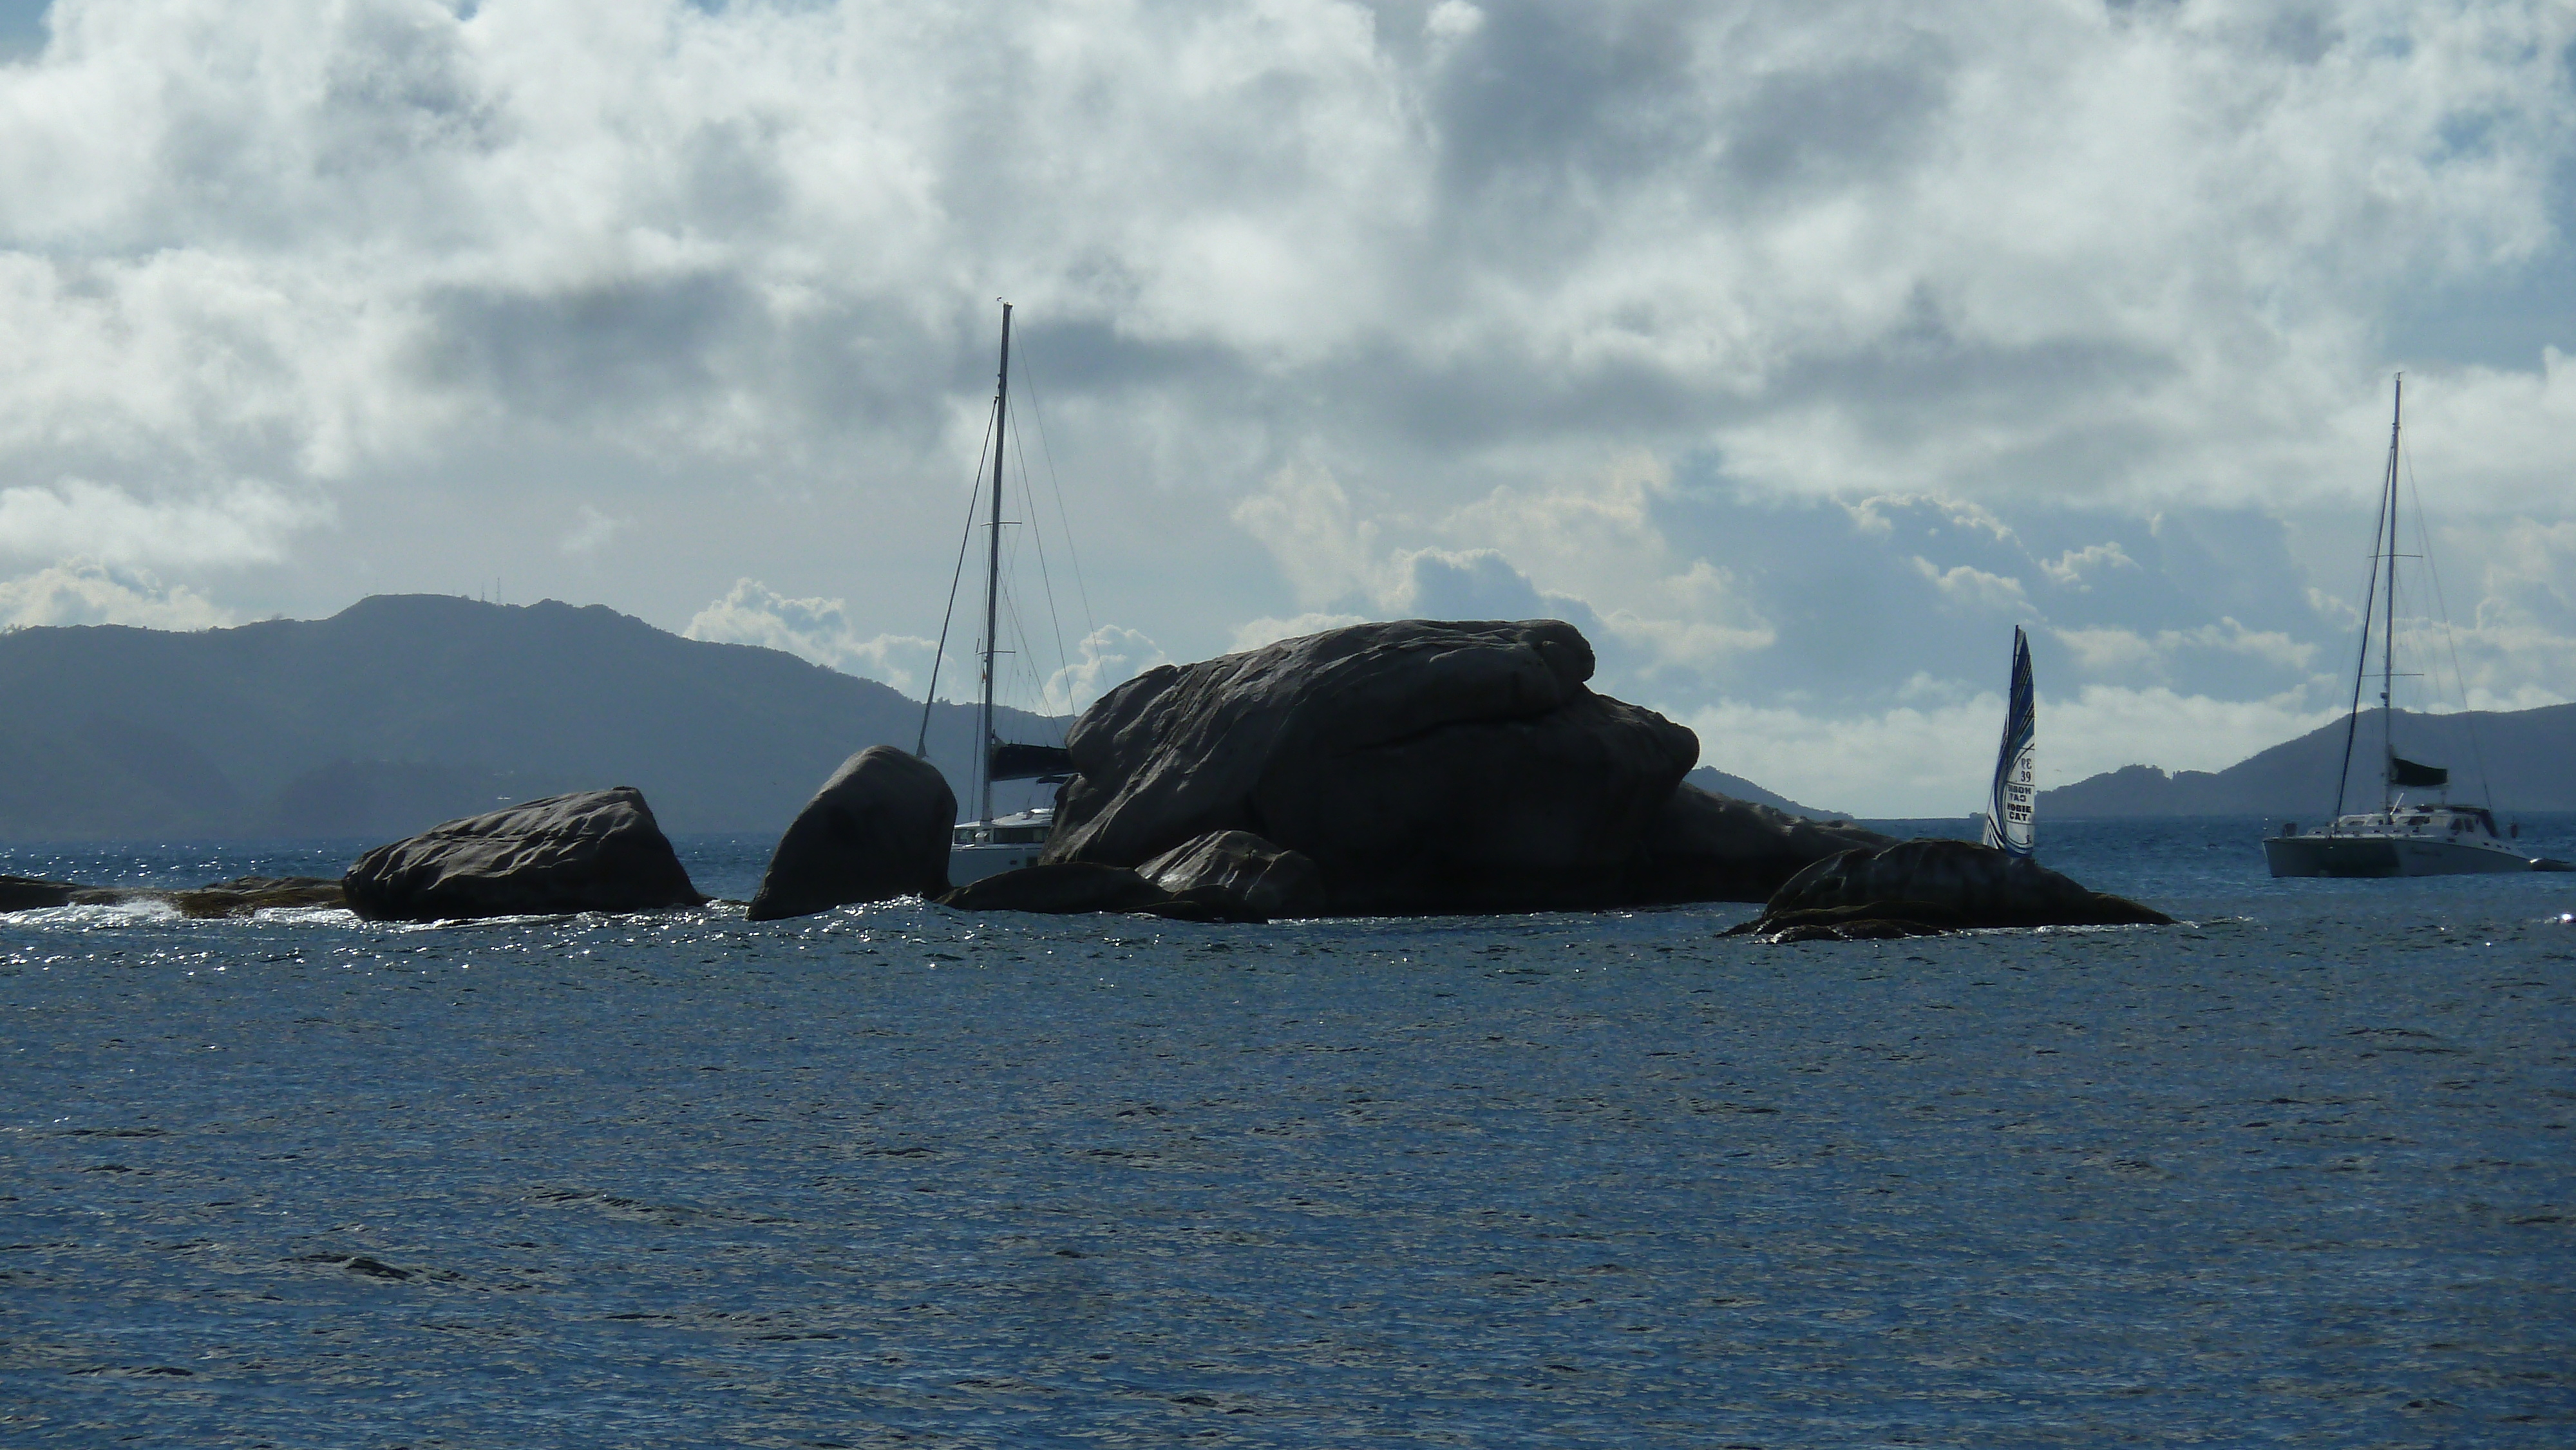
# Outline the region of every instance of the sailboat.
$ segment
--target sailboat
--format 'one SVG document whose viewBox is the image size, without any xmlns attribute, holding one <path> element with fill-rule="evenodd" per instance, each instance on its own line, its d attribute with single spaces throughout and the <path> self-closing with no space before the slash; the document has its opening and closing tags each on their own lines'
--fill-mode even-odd
<svg viewBox="0 0 2576 1450">
<path fill-rule="evenodd" d="M 2026 630 L 2016 625 L 2007 714 L 1985 816 L 1982 844 L 2016 856 L 2029 857 L 2034 851 L 2035 761 L 2035 692 Z"/>
<path fill-rule="evenodd" d="M 2393 707 L 2395 589 L 2402 410 L 2402 374 L 2395 383 L 2391 436 L 2374 537 L 2373 569 L 2362 615 L 2363 626 L 2334 811 L 2326 825 L 2301 832 L 2295 823 L 2263 841 L 2270 874 L 2275 877 L 2378 877 L 2477 874 L 2570 869 L 2567 863 L 2527 856 L 2498 834 L 2491 807 L 2450 803 L 2448 769 L 2400 756 L 2395 738 L 2398 714 Z M 2361 716 L 2361 696 L 2371 652 L 2374 605 L 2380 646 L 2381 799 L 2377 810 L 2345 814 L 2346 792 Z M 2432 802 L 2408 803 L 2406 791 L 2440 791 Z"/>
<path fill-rule="evenodd" d="M 999 781 L 1024 780 L 1061 784 L 1074 771 L 1069 753 L 1059 746 L 1001 741 L 995 728 L 996 665 L 1000 619 L 1002 505 L 1010 362 L 1011 303 L 1002 304 L 1000 358 L 992 419 L 993 465 L 990 486 L 982 642 L 979 649 L 981 671 L 975 787 L 978 809 L 974 819 L 954 825 L 948 876 L 953 887 L 1037 863 L 1053 827 L 1054 807 L 1041 806 L 996 818 L 992 788 Z M 916 755 L 926 755 L 930 695 L 935 695 L 938 663 L 935 655 Z"/>
</svg>

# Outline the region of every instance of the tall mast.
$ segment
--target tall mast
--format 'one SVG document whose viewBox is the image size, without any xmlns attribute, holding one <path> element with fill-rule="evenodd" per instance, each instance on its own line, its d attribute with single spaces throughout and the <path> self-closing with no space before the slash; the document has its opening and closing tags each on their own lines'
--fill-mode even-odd
<svg viewBox="0 0 2576 1450">
<path fill-rule="evenodd" d="M 2402 372 L 2394 380 L 2391 441 L 2384 495 L 2384 509 L 2387 520 L 2385 547 L 2387 576 L 2383 607 L 2383 685 L 2382 692 L 2384 757 L 2382 775 L 2383 815 L 2393 811 L 2394 721 L 2392 688 L 2393 674 L 2393 629 L 2398 522 L 2397 495 L 2399 468 L 2399 436 L 2402 423 Z"/>
<path fill-rule="evenodd" d="M 994 464 L 990 498 L 988 562 L 979 739 L 977 743 L 976 772 L 980 787 L 980 820 L 989 824 L 992 819 L 991 754 L 994 731 L 995 660 L 997 649 L 999 554 L 1003 484 L 1004 432 L 1007 419 L 1007 384 L 1011 305 L 1004 302 L 994 428 Z"/>
</svg>

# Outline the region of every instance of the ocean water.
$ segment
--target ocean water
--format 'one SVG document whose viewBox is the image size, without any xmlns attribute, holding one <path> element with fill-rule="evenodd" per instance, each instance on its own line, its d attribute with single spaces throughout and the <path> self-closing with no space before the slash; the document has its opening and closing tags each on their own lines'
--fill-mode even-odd
<svg viewBox="0 0 2576 1450">
<path fill-rule="evenodd" d="M 1718 935 L 1752 908 L 1219 927 L 1124 918 L 969 918 L 906 902 L 754 926 L 726 905 L 691 913 L 387 927 L 314 911 L 213 923 L 86 907 L 0 920 L 0 1444 L 207 1446 L 2095 1446 L 2124 1443 L 2566 1447 L 2576 1428 L 2576 876 L 2277 883 L 2263 876 L 2256 821 L 2042 825 L 2050 864 L 2189 918 L 2184 926 L 1773 947 Z M 0 849 L 0 871 L 183 886 L 246 872 L 330 874 L 367 842 Z M 716 837 L 680 843 L 702 889 L 746 896 L 768 842 Z M 2533 847 L 2576 857 L 2576 819 L 2526 822 Z"/>
</svg>

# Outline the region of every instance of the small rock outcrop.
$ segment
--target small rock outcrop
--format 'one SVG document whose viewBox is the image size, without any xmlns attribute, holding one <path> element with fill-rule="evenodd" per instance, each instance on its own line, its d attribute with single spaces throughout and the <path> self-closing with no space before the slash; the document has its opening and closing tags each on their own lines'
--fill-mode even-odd
<svg viewBox="0 0 2576 1450">
<path fill-rule="evenodd" d="M 291 908 L 343 907 L 346 903 L 341 881 L 309 877 L 266 877 L 253 875 L 240 877 L 190 890 L 167 893 L 167 897 L 183 916 L 194 918 L 249 916 L 264 908 Z"/>
<path fill-rule="evenodd" d="M 1311 859 L 1319 870 L 1330 911 L 1350 914 L 1587 908 L 1630 900 L 1629 869 L 1647 829 L 1698 755 L 1695 736 L 1660 715 L 1589 691 L 1594 655 L 1580 633 L 1563 621 L 1411 622 L 1354 625 L 1192 665 L 1156 667 L 1110 692 L 1076 723 L 1066 743 L 1079 773 L 1063 790 L 1045 860 L 1138 867 L 1211 833 L 1241 830 Z"/>
<path fill-rule="evenodd" d="M 851 755 L 823 784 L 782 835 L 748 909 L 748 919 L 758 921 L 802 916 L 842 905 L 909 896 L 937 898 L 949 890 L 948 866 L 956 804 L 954 793 L 936 766 L 894 747 L 878 745 Z"/>
<path fill-rule="evenodd" d="M 2171 924 L 2172 917 L 2140 903 L 2089 889 L 2031 859 L 1960 839 L 1915 839 L 1875 850 L 1855 849 L 1818 862 L 1795 875 L 1770 897 L 1760 918 L 1732 929 L 1730 934 L 1758 934 L 1779 942 L 1873 939 L 1982 928 Z"/>
<path fill-rule="evenodd" d="M 939 899 L 937 904 L 963 911 L 1017 911 L 1043 914 L 1140 913 L 1188 921 L 1262 921 L 1268 918 L 1245 907 L 1221 887 L 1202 887 L 1179 893 L 1168 891 L 1130 869 L 1085 862 L 1049 863 L 998 873 L 955 889 Z"/>
<path fill-rule="evenodd" d="M 1156 857 L 1141 866 L 1136 874 L 1171 894 L 1230 902 L 1243 914 L 1267 919 L 1320 915 L 1327 904 L 1320 870 L 1312 859 L 1245 831 L 1232 830 L 1205 834 Z"/>
<path fill-rule="evenodd" d="M 341 882 L 349 907 L 363 918 L 414 921 L 590 911 L 631 912 L 704 904 L 639 790 L 623 787 L 555 796 L 448 823 L 367 852 L 348 871 Z"/>
<path fill-rule="evenodd" d="M 265 907 L 339 907 L 345 904 L 341 882 L 323 878 L 246 876 L 193 889 L 103 887 L 0 875 L 0 913 L 70 905 L 113 905 L 144 901 L 168 903 L 186 918 L 214 918 L 251 915 Z"/>
<path fill-rule="evenodd" d="M 1855 849 L 1875 851 L 1894 844 L 1894 839 L 1846 822 L 1816 822 L 1764 805 L 1718 795 L 1685 783 L 1668 799 L 1649 826 L 1635 866 L 1634 893 L 1639 900 L 1659 902 L 1764 901 L 1798 873 L 1821 860 Z"/>
<path fill-rule="evenodd" d="M 76 883 L 0 874 L 0 913 L 52 908 L 70 904 L 75 893 L 88 889 Z"/>
</svg>

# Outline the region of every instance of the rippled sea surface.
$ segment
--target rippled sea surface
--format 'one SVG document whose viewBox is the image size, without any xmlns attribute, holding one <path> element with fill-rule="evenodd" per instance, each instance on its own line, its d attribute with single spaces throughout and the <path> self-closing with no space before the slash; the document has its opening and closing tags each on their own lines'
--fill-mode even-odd
<svg viewBox="0 0 2576 1450">
<path fill-rule="evenodd" d="M 1124 918 L 964 917 L 906 902 L 754 927 L 739 909 L 404 928 L 307 911 L 212 923 L 89 907 L 0 918 L 0 1444 L 209 1446 L 1548 1445 L 1739 1446 L 2227 1444 L 2566 1447 L 2576 1427 L 2576 876 L 2293 884 L 2263 877 L 2255 822 L 2059 825 L 2042 838 L 2052 865 L 2192 918 L 2184 926 L 1772 947 L 1717 935 L 1752 909 L 1216 927 Z M 335 873 L 362 842 L 0 850 L 0 871 L 185 886 L 249 871 Z M 748 895 L 768 843 L 720 837 L 681 843 L 703 889 Z M 2576 821 L 2557 819 L 2526 839 L 2576 856 Z"/>
</svg>

